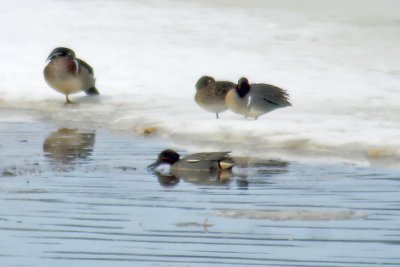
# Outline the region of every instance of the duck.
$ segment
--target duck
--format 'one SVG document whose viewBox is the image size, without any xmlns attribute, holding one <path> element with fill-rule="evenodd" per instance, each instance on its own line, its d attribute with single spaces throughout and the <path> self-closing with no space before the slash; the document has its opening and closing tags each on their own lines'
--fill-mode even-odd
<svg viewBox="0 0 400 267">
<path fill-rule="evenodd" d="M 180 159 L 180 154 L 175 151 L 171 149 L 166 149 L 161 152 L 158 156 L 157 160 L 153 163 L 148 166 L 149 169 L 156 169 L 159 165 L 166 164 L 170 164 L 170 172 L 173 173 L 185 171 L 215 172 L 229 170 L 234 167 L 235 163 L 228 155 L 231 152 L 206 152 L 191 154 L 184 157 Z"/>
<path fill-rule="evenodd" d="M 235 88 L 236 84 L 232 82 L 226 81 L 216 81 L 213 77 L 207 76 L 203 76 L 197 81 L 196 86 L 195 101 L 199 106 L 205 110 L 216 114 L 216 118 L 219 119 L 219 113 L 226 111 L 227 109 L 225 102 L 225 97 L 228 91 Z"/>
<path fill-rule="evenodd" d="M 95 86 L 95 80 L 93 68 L 89 64 L 75 56 L 75 52 L 71 49 L 64 47 L 57 47 L 48 56 L 44 70 L 44 79 L 50 87 L 66 96 L 66 104 L 70 104 L 72 103 L 69 98 L 69 95 L 83 91 L 88 95 L 99 95 L 99 92 Z"/>
<path fill-rule="evenodd" d="M 289 95 L 284 89 L 268 84 L 261 83 L 249 84 L 248 78 L 241 77 L 238 82 L 237 86 L 226 94 L 225 101 L 227 108 L 233 112 L 239 114 L 256 119 L 260 116 L 276 109 L 291 106 L 289 99 Z"/>
</svg>

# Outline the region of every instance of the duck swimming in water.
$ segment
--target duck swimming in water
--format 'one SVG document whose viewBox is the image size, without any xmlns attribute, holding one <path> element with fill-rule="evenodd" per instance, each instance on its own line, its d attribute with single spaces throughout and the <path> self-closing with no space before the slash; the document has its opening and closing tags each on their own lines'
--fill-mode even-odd
<svg viewBox="0 0 400 267">
<path fill-rule="evenodd" d="M 179 154 L 175 151 L 170 149 L 166 149 L 160 153 L 156 161 L 147 167 L 153 169 L 162 164 L 167 164 L 171 165 L 171 172 L 178 171 L 186 170 L 191 171 L 205 171 L 209 172 L 216 171 L 222 171 L 231 169 L 235 164 L 233 160 L 228 157 L 229 152 L 210 152 L 191 154 L 186 156 L 181 159 Z"/>
</svg>

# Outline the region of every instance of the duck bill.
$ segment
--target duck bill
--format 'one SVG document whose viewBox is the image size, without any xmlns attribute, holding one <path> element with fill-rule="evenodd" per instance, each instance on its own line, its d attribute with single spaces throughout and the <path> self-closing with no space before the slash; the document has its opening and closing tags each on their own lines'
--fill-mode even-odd
<svg viewBox="0 0 400 267">
<path fill-rule="evenodd" d="M 153 170 L 158 166 L 159 166 L 160 163 L 157 159 L 155 162 L 147 166 L 147 168 Z"/>
</svg>

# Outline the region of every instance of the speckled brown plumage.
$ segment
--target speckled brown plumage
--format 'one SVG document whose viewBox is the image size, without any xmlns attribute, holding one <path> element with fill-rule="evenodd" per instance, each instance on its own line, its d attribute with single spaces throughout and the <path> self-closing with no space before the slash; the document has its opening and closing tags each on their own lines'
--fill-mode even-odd
<svg viewBox="0 0 400 267">
<path fill-rule="evenodd" d="M 216 113 L 218 119 L 218 114 L 226 110 L 227 108 L 225 104 L 225 97 L 228 91 L 235 88 L 236 84 L 228 81 L 215 81 L 212 77 L 206 76 L 202 76 L 196 84 L 196 89 L 195 100 L 197 104 L 205 110 L 211 112 Z"/>
</svg>

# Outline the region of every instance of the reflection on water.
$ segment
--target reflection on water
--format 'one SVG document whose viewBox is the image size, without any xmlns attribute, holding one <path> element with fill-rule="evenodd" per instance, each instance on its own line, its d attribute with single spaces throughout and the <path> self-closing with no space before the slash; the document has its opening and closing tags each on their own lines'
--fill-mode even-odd
<svg viewBox="0 0 400 267">
<path fill-rule="evenodd" d="M 176 185 L 180 182 L 180 178 L 175 176 L 171 174 L 166 174 L 159 172 L 155 172 L 153 173 L 157 176 L 159 184 L 165 187 L 172 187 Z"/>
<path fill-rule="evenodd" d="M 230 183 L 230 179 L 233 173 L 229 170 L 218 172 L 197 171 L 181 170 L 175 170 L 171 173 L 164 173 L 155 171 L 154 173 L 158 178 L 159 184 L 163 186 L 168 187 L 175 186 L 182 180 L 189 183 L 199 185 L 225 185 Z"/>
<path fill-rule="evenodd" d="M 236 166 L 241 167 L 246 167 L 261 168 L 265 167 L 269 168 L 280 169 L 282 170 L 287 168 L 289 164 L 287 161 L 284 161 L 276 159 L 266 159 L 251 157 L 233 157 L 233 160 L 236 162 Z"/>
<path fill-rule="evenodd" d="M 153 140 L 111 134 L 103 129 L 96 130 L 96 151 L 90 152 L 93 148 L 94 140 L 75 130 L 62 130 L 49 134 L 47 124 L 34 123 L 25 125 L 11 124 L 1 140 L 0 164 L 7 164 L 6 176 L 1 177 L 0 196 L 0 266 L 28 266 L 32 267 L 53 266 L 189 266 L 193 267 L 212 266 L 333 266 L 337 267 L 400 266 L 399 245 L 400 204 L 398 193 L 400 172 L 367 168 L 350 165 L 313 165 L 256 159 L 235 159 L 238 163 L 228 180 L 217 176 L 181 173 L 181 179 L 172 174 L 159 176 L 159 181 L 145 168 L 156 152 L 166 146 Z M 61 148 L 71 145 L 71 138 L 86 148 L 86 152 L 76 151 L 67 159 L 74 163 L 72 172 L 54 172 L 47 162 L 64 162 L 67 152 Z M 48 158 L 39 156 L 43 148 Z M 166 189 L 158 183 L 172 186 Z M 58 142 L 56 136 L 65 138 Z M 61 165 L 68 169 L 73 165 Z M 4 158 L 12 160 L 3 163 Z M 29 136 L 24 135 L 29 128 Z"/>
<path fill-rule="evenodd" d="M 61 128 L 61 129 L 51 133 L 45 140 L 43 144 L 43 151 L 45 152 L 45 156 L 53 160 L 58 163 L 69 164 L 73 163 L 76 159 L 86 159 L 91 155 L 95 141 L 95 133 L 91 132 L 83 132 L 76 129 Z"/>
<path fill-rule="evenodd" d="M 157 176 L 159 184 L 165 187 L 172 187 L 177 185 L 182 180 L 188 183 L 197 185 L 214 186 L 226 185 L 230 184 L 234 177 L 236 179 L 236 183 L 239 189 L 247 189 L 250 183 L 258 183 L 260 182 L 255 180 L 249 181 L 248 177 L 258 177 L 265 180 L 265 183 L 269 183 L 266 178 L 276 175 L 287 173 L 289 164 L 288 162 L 279 160 L 270 160 L 246 157 L 237 157 L 233 159 L 236 163 L 234 170 L 214 171 L 211 172 L 207 171 L 174 170 L 170 172 L 164 172 L 156 171 L 153 173 Z"/>
</svg>

